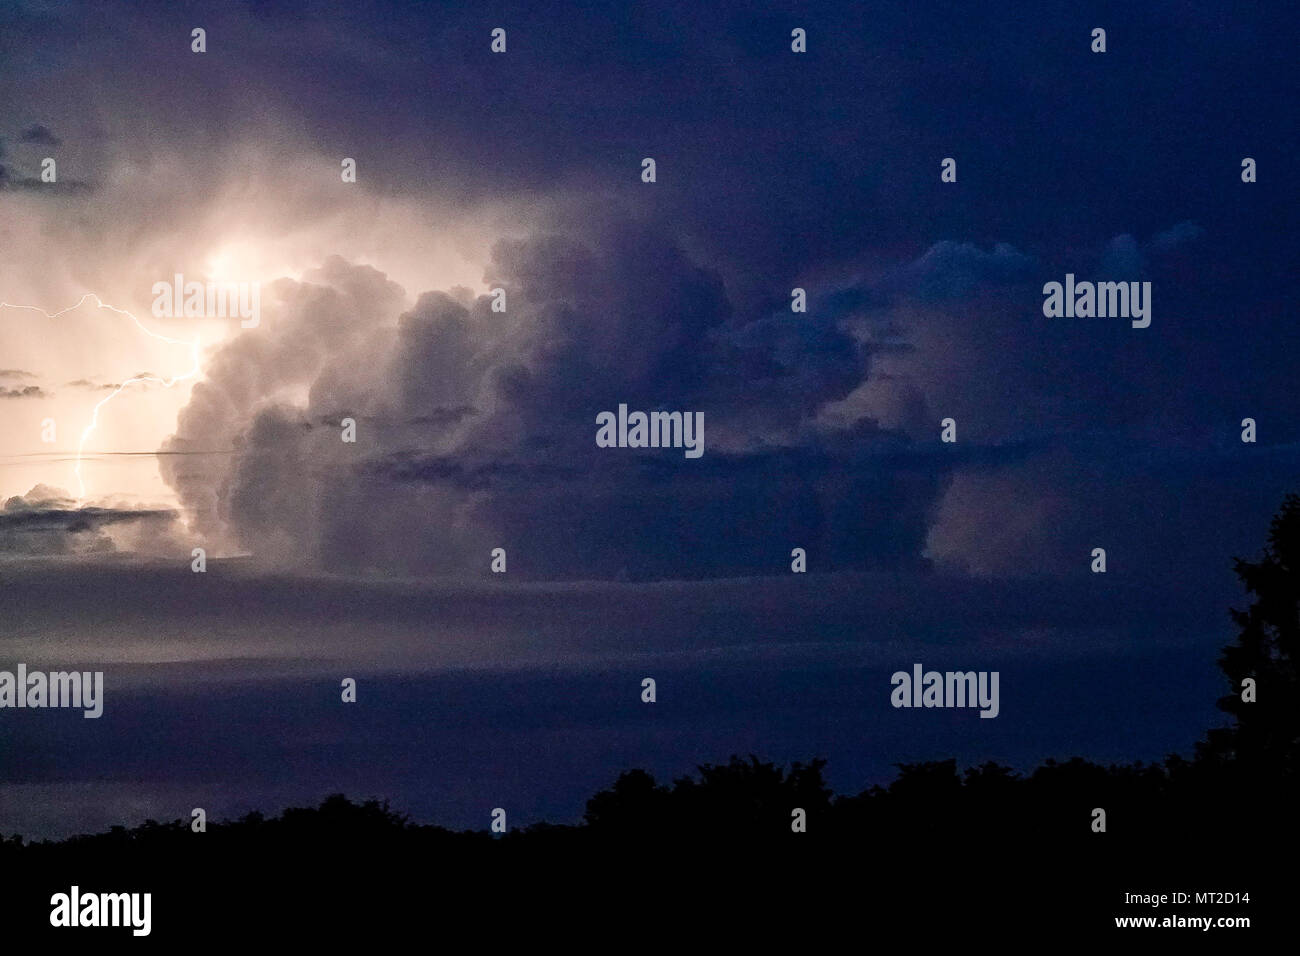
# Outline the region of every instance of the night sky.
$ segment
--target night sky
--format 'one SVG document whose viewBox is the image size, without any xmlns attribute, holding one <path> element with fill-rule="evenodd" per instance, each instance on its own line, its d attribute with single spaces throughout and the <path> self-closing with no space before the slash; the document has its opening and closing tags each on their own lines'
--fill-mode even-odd
<svg viewBox="0 0 1300 956">
<path fill-rule="evenodd" d="M 104 717 L 65 710 L 0 710 L 0 832 L 52 837 L 207 810 L 211 819 L 347 795 L 385 798 L 422 821 L 485 828 L 492 807 L 507 807 L 512 825 L 578 820 L 586 797 L 635 765 L 668 779 L 738 752 L 784 761 L 824 757 L 837 792 L 888 782 L 898 761 L 995 759 L 1026 771 L 1043 759 L 1160 760 L 1222 722 L 1217 650 L 1234 636 L 1227 608 L 1246 605 L 1231 560 L 1255 556 L 1300 464 L 1296 350 L 1295 21 L 1279 3 L 829 3 L 337 4 L 18 3 L 0 7 L 0 666 L 105 671 Z M 919 662 L 937 670 L 999 670 L 1001 713 L 892 708 L 889 675 Z M 703 412 L 705 453 L 596 446 L 596 415 L 619 408 Z M 260 285 L 261 322 L 152 315 L 152 285 L 175 277 Z M 1077 280 L 1151 283 L 1149 328 L 1120 317 L 1046 317 L 1043 285 Z M 340 701 L 342 678 L 358 680 L 357 703 Z M 791 549 L 805 549 L 808 573 L 791 573 Z M 641 702 L 642 678 L 657 680 L 657 701 Z M 492 549 L 506 549 L 508 571 L 491 571 Z"/>
</svg>

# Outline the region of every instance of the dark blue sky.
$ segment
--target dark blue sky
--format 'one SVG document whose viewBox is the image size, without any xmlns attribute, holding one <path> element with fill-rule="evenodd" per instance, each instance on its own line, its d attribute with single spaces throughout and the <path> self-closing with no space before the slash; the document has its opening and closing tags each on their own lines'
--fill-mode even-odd
<svg viewBox="0 0 1300 956">
<path fill-rule="evenodd" d="M 1300 464 L 1296 359 L 1295 21 L 1282 4 L 819 3 L 756 11 L 751 4 L 17 4 L 0 10 L 0 276 L 0 301 L 120 279 L 130 298 L 230 237 L 305 266 L 265 289 L 267 321 L 214 344 L 158 451 L 166 508 L 77 501 L 35 488 L 0 511 L 1 665 L 104 666 L 109 692 L 104 719 L 0 711 L 0 831 L 51 832 L 209 810 L 267 809 L 337 791 L 387 797 L 426 820 L 479 826 L 492 806 L 518 807 L 517 821 L 575 818 L 585 796 L 633 764 L 670 776 L 739 750 L 785 760 L 829 756 L 831 783 L 845 791 L 887 779 L 891 763 L 951 756 L 1029 766 L 1047 756 L 1152 760 L 1189 747 L 1217 718 L 1216 650 L 1233 637 L 1226 608 L 1244 603 L 1230 562 L 1254 555 Z M 918 661 L 940 669 L 1002 669 L 1002 715 L 892 710 L 888 674 Z M 596 448 L 595 414 L 619 406 L 704 412 L 705 455 Z M 1152 283 L 1150 328 L 1119 318 L 1045 318 L 1042 286 L 1065 278 Z M 479 265 L 482 289 L 423 277 L 402 253 L 437 235 Z M 41 189 L 38 159 L 58 149 L 61 188 Z M 57 262 L 35 266 L 23 248 L 40 233 Z M 338 679 L 362 675 L 359 703 L 338 704 Z M 188 553 L 201 544 L 215 556 L 206 575 L 190 574 Z M 337 168 L 353 156 L 360 176 L 342 200 Z M 361 422 L 357 446 L 337 441 L 343 415 Z M 492 547 L 509 551 L 505 580 L 486 570 Z M 807 548 L 810 574 L 789 574 L 790 548 Z M 659 702 L 640 704 L 639 679 L 659 677 Z M 492 313 L 486 287 L 507 289 L 509 312 Z M 1107 549 L 1107 574 L 1088 572 L 1092 548 Z M 789 311 L 794 286 L 808 290 L 808 313 Z M 189 51 L 192 27 L 207 29 L 207 53 Z M 792 28 L 807 29 L 808 53 L 790 52 Z M 504 56 L 487 49 L 496 26 L 508 30 Z M 641 158 L 656 158 L 657 182 L 640 182 Z M 944 157 L 957 159 L 957 182 L 939 181 Z M 1244 417 L 1257 420 L 1258 442 L 1239 440 Z M 1092 28 L 1106 29 L 1107 52 L 1090 52 Z M 938 441 L 946 417 L 957 420 L 958 442 Z M 1258 182 L 1242 183 L 1242 158 L 1257 161 Z"/>
</svg>

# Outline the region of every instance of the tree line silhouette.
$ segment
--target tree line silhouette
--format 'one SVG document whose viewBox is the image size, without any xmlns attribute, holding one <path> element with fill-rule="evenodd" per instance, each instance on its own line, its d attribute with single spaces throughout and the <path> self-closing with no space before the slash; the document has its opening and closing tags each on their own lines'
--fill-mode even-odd
<svg viewBox="0 0 1300 956">
<path fill-rule="evenodd" d="M 750 756 L 698 767 L 697 772 L 663 784 L 642 769 L 629 770 L 588 800 L 581 825 L 537 824 L 499 835 L 420 824 L 382 802 L 331 796 L 319 806 L 208 824 L 205 834 L 192 833 L 189 821 L 155 822 L 52 842 L 0 837 L 0 872 L 6 876 L 8 908 L 40 923 L 49 911 L 49 896 L 74 882 L 103 889 L 154 891 L 155 922 L 161 932 L 213 932 L 235 920 L 267 932 L 304 929 L 285 914 L 306 913 L 312 927 L 345 912 L 355 921 L 400 921 L 435 900 L 464 918 L 512 913 L 544 918 L 576 905 L 588 923 L 646 920 L 644 906 L 661 899 L 672 913 L 714 918 L 740 914 L 859 912 L 892 922 L 923 914 L 941 923 L 1000 916 L 1019 921 L 1073 920 L 1078 929 L 1099 928 L 1113 915 L 1137 912 L 1120 905 L 1123 892 L 1205 889 L 1255 893 L 1248 915 L 1282 900 L 1268 885 L 1271 858 L 1293 871 L 1300 716 L 1295 653 L 1300 627 L 1300 495 L 1288 495 L 1271 523 L 1267 543 L 1258 561 L 1235 560 L 1235 571 L 1253 601 L 1231 615 L 1239 634 L 1218 660 L 1229 686 L 1218 704 L 1233 722 L 1208 731 L 1190 759 L 1173 754 L 1160 763 L 1099 765 L 1082 759 L 1048 760 L 1027 775 L 991 762 L 959 772 L 955 759 L 901 765 L 893 782 L 844 796 L 831 793 L 819 758 L 785 767 Z M 791 828 L 795 807 L 806 814 L 806 833 Z M 1096 808 L 1106 810 L 1105 832 L 1095 829 Z M 1253 702 L 1242 699 L 1247 680 L 1255 683 Z"/>
</svg>

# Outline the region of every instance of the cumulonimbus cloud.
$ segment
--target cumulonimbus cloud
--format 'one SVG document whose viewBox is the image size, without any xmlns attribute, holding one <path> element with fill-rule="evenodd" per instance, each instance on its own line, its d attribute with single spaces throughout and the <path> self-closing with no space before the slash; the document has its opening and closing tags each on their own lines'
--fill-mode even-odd
<svg viewBox="0 0 1300 956">
<path fill-rule="evenodd" d="M 825 563 L 848 567 L 916 561 L 942 477 L 880 454 L 905 438 L 863 421 L 837 431 L 815 423 L 818 408 L 849 393 L 869 372 L 870 352 L 828 316 L 773 316 L 737 324 L 718 273 L 691 260 L 673 241 L 652 228 L 618 221 L 599 224 L 585 237 L 548 234 L 498 243 L 486 278 L 506 293 L 506 312 L 493 312 L 490 297 L 428 292 L 402 313 L 403 292 L 374 270 L 334 259 L 302 282 L 281 281 L 260 328 L 235 338 L 214 356 L 165 450 L 230 446 L 236 453 L 222 460 L 164 457 L 163 470 L 202 533 L 222 546 L 279 564 L 472 576 L 485 567 L 492 547 L 507 547 L 513 572 L 536 577 L 679 577 L 774 572 L 788 568 L 791 548 L 814 549 Z M 696 461 L 670 449 L 605 449 L 595 446 L 596 415 L 618 406 L 703 412 L 707 451 Z M 359 423 L 356 444 L 340 441 L 343 416 Z"/>
</svg>

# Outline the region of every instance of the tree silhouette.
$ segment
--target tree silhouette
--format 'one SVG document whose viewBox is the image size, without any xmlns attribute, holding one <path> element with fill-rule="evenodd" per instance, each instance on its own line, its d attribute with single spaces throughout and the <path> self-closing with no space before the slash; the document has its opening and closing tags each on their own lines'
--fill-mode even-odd
<svg viewBox="0 0 1300 956">
<path fill-rule="evenodd" d="M 821 774 L 826 760 L 816 759 L 807 764 L 794 762 L 789 770 L 751 755 L 747 760 L 733 755 L 727 764 L 704 764 L 697 768 L 701 778 L 683 777 L 676 779 L 671 788 L 657 784 L 650 774 L 640 769 L 622 773 L 612 788 L 598 793 L 587 801 L 585 819 L 588 826 L 604 835 L 726 836 L 789 833 L 792 808 L 801 808 L 813 819 L 829 810 L 832 795 Z"/>
<path fill-rule="evenodd" d="M 1296 779 L 1297 744 L 1300 740 L 1300 690 L 1297 684 L 1295 651 L 1300 633 L 1300 495 L 1290 493 L 1271 522 L 1267 545 L 1259 561 L 1234 560 L 1235 572 L 1255 600 L 1246 611 L 1232 609 L 1231 616 L 1240 629 L 1237 642 L 1224 648 L 1219 664 L 1231 683 L 1229 693 L 1218 701 L 1218 707 L 1235 718 L 1235 726 L 1208 731 L 1206 742 L 1198 746 L 1198 759 L 1214 765 L 1231 764 L 1237 772 L 1252 778 Z M 1248 677 L 1256 682 L 1257 701 L 1243 700 L 1243 683 Z"/>
<path fill-rule="evenodd" d="M 670 796 L 668 788 L 656 784 L 653 776 L 644 770 L 634 769 L 621 774 L 611 789 L 598 792 L 586 802 L 585 821 L 589 826 L 611 834 L 622 832 L 646 833 L 661 827 Z"/>
</svg>

